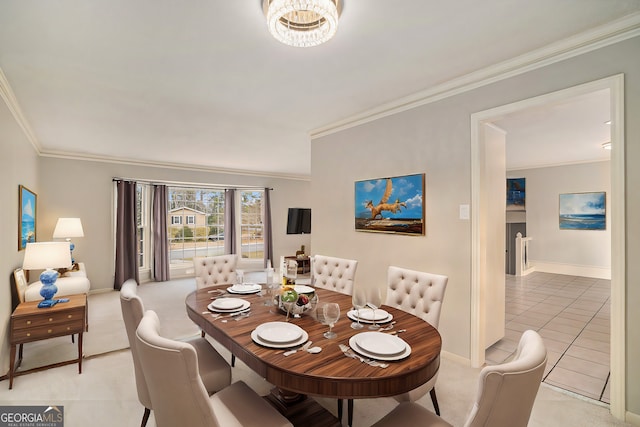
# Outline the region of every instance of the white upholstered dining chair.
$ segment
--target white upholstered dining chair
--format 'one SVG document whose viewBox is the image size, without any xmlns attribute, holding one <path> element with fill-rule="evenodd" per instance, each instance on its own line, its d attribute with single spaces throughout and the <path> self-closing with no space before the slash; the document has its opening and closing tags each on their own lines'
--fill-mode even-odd
<svg viewBox="0 0 640 427">
<path fill-rule="evenodd" d="M 321 255 L 314 255 L 311 260 L 311 268 L 312 282 L 313 286 L 322 288 L 350 295 L 352 292 L 358 261 Z"/>
<path fill-rule="evenodd" d="M 145 312 L 142 300 L 137 294 L 137 282 L 131 278 L 123 284 L 120 291 L 120 297 L 122 313 L 133 359 L 138 399 L 145 408 L 141 425 L 145 426 L 149 417 L 152 405 L 147 384 L 142 369 L 136 345 L 135 332 Z M 213 393 L 231 384 L 231 370 L 229 365 L 215 349 L 203 338 L 193 338 L 184 342 L 193 346 L 198 356 L 198 368 L 206 389 L 208 393 Z"/>
<path fill-rule="evenodd" d="M 412 270 L 393 266 L 389 266 L 387 281 L 388 285 L 386 305 L 397 308 L 421 318 L 437 329 L 439 324 L 441 309 L 448 280 L 447 276 Z M 394 397 L 398 402 L 415 401 L 429 392 L 436 414 L 440 415 L 440 411 L 435 390 L 438 373 L 438 372 L 426 383 L 415 389 Z"/>
<path fill-rule="evenodd" d="M 178 426 L 201 427 L 282 427 L 293 426 L 290 422 L 242 381 L 236 382 L 209 396 L 199 373 L 198 355 L 191 344 L 165 338 L 159 335 L 159 321 L 155 312 L 149 310 L 145 314 L 136 331 L 136 343 L 141 364 L 148 387 L 149 395 L 154 408 L 155 421 L 158 427 L 171 427 Z"/>
<path fill-rule="evenodd" d="M 196 288 L 198 289 L 209 286 L 225 284 L 234 284 L 236 281 L 236 269 L 238 258 L 238 254 L 223 255 L 208 257 L 194 257 L 193 260 L 196 283 Z"/>
<path fill-rule="evenodd" d="M 478 390 L 476 400 L 464 425 L 466 427 L 527 427 L 534 402 L 538 391 L 547 361 L 547 353 L 543 340 L 536 331 L 526 330 L 520 340 L 514 360 L 499 365 L 487 366 L 480 372 Z M 451 427 L 451 425 L 419 404 L 412 402 L 402 402 L 372 427 L 393 427 L 401 425 L 421 427 Z"/>
</svg>

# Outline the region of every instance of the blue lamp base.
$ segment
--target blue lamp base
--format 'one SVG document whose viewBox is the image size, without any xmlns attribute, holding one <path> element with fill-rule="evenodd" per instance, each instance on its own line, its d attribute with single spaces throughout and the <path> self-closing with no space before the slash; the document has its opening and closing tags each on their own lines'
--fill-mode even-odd
<svg viewBox="0 0 640 427">
<path fill-rule="evenodd" d="M 51 269 L 47 269 L 41 273 L 40 280 L 43 286 L 40 291 L 40 295 L 44 298 L 38 305 L 39 308 L 44 308 L 51 307 L 56 304 L 59 300 L 53 300 L 53 296 L 57 293 L 58 289 L 55 283 L 57 279 L 58 275 L 57 271 Z"/>
</svg>

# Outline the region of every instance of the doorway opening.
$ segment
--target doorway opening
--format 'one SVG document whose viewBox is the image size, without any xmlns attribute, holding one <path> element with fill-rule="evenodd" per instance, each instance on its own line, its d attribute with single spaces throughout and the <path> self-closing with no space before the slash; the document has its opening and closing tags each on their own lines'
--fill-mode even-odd
<svg viewBox="0 0 640 427">
<path fill-rule="evenodd" d="M 472 365 L 478 367 L 485 363 L 485 320 L 487 310 L 483 297 L 485 284 L 484 279 L 487 267 L 482 261 L 484 250 L 481 236 L 483 224 L 488 219 L 482 216 L 481 202 L 487 190 L 482 185 L 484 172 L 481 163 L 484 155 L 481 141 L 483 126 L 511 113 L 556 102 L 601 90 L 609 90 L 611 119 L 611 212 L 611 343 L 610 408 L 613 415 L 623 419 L 625 411 L 625 292 L 625 243 L 624 188 L 623 75 L 618 75 L 534 98 L 476 113 L 471 116 L 472 154 L 472 275 L 471 310 L 472 318 L 471 341 L 471 355 Z"/>
</svg>

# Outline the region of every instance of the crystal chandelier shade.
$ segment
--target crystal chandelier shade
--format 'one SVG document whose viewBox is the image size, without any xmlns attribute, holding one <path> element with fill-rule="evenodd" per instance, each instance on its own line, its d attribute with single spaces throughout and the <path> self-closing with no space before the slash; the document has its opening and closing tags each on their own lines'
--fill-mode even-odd
<svg viewBox="0 0 640 427">
<path fill-rule="evenodd" d="M 321 44 L 332 38 L 337 30 L 339 12 L 338 8 L 340 0 L 263 0 L 263 9 L 266 16 L 269 29 L 273 36 L 279 41 L 285 44 L 296 47 L 309 47 Z"/>
</svg>

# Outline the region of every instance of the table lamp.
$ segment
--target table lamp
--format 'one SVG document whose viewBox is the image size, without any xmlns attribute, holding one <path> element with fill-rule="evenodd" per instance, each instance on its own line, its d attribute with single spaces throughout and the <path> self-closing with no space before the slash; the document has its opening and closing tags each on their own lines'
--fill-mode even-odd
<svg viewBox="0 0 640 427">
<path fill-rule="evenodd" d="M 40 274 L 40 279 L 42 286 L 40 293 L 43 299 L 37 306 L 41 308 L 54 306 L 57 301 L 52 300 L 58 289 L 55 283 L 58 277 L 58 272 L 53 268 L 67 268 L 71 266 L 71 254 L 69 242 L 34 242 L 27 243 L 23 263 L 23 269 L 28 270 L 33 270 L 46 269 Z"/>
<path fill-rule="evenodd" d="M 64 238 L 70 245 L 71 258 L 72 266 L 75 262 L 72 252 L 76 246 L 71 242 L 71 238 L 76 237 L 84 237 L 83 229 L 82 224 L 80 218 L 59 218 L 55 227 L 53 235 L 53 239 L 60 238 Z"/>
</svg>

